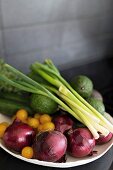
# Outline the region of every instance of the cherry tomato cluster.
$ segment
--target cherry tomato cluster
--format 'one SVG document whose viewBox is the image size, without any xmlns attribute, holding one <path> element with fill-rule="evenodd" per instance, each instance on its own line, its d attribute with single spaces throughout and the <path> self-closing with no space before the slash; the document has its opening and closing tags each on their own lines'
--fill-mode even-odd
<svg viewBox="0 0 113 170">
<path fill-rule="evenodd" d="M 46 114 L 41 114 L 37 113 L 32 117 L 28 116 L 28 112 L 24 109 L 20 109 L 20 111 L 19 109 L 13 117 L 12 116 L 12 121 L 15 121 L 13 120 L 18 119 L 32 127 L 32 128 L 36 130 L 36 133 L 47 131 L 51 131 L 55 129 L 55 126 L 53 122 L 52 121 L 52 117 L 50 115 Z M 22 156 L 29 159 L 33 157 L 33 150 L 31 146 L 27 146 L 22 149 L 21 154 Z M 0 122 L 0 138 L 2 138 L 5 132 L 5 131 L 9 125 L 10 124 L 6 122 L 2 122 L 1 124 Z"/>
</svg>

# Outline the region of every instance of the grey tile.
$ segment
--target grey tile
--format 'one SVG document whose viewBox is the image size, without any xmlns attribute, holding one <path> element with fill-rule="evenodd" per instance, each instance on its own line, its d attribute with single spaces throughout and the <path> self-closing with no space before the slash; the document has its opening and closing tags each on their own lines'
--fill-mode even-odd
<svg viewBox="0 0 113 170">
<path fill-rule="evenodd" d="M 2 15 L 1 4 L 1 0 L 0 1 L 0 29 L 2 29 Z"/>
<path fill-rule="evenodd" d="M 0 16 L 0 31 L 2 28 L 2 24 L 1 13 Z"/>
<path fill-rule="evenodd" d="M 41 62 L 42 62 L 47 58 L 51 58 L 55 64 L 58 68 L 62 69 L 66 67 L 70 67 L 70 65 L 79 65 L 85 63 L 86 63 L 97 60 L 107 55 L 107 54 L 111 54 L 113 45 L 113 34 L 110 39 L 107 37 L 100 39 L 95 39 L 95 43 L 90 40 L 86 42 L 82 42 L 74 44 L 67 45 L 58 47 L 49 48 L 44 50 L 40 50 L 34 51 L 27 53 L 12 54 L 7 55 L 7 57 L 6 59 L 8 63 L 25 72 L 28 72 L 30 64 L 37 60 Z"/>
<path fill-rule="evenodd" d="M 113 15 L 109 16 L 111 15 L 106 15 L 105 17 L 101 18 L 100 23 L 100 28 L 101 32 L 105 33 L 109 33 L 113 32 L 113 23 L 112 25 L 113 19 Z"/>
<path fill-rule="evenodd" d="M 60 0 L 55 1 L 51 0 L 31 0 L 21 0 L 17 1 L 13 0 L 10 0 L 10 2 L 7 0 L 3 0 L 2 3 L 2 9 L 3 15 L 4 27 L 17 26 L 29 24 L 35 24 L 39 22 L 48 22 L 49 20 L 53 20 L 58 17 L 57 16 L 57 15 L 62 16 L 63 10 L 62 3 L 64 6 L 64 2 L 65 0 L 60 1 Z"/>
<path fill-rule="evenodd" d="M 99 36 L 103 36 L 105 34 L 112 34 L 113 30 L 110 22 L 112 18 L 108 17 L 109 18 L 98 18 L 82 20 L 78 20 L 69 22 L 56 23 L 45 25 L 26 27 L 21 27 L 13 29 L 4 29 L 4 36 L 6 51 L 6 53 L 10 54 L 24 52 L 30 51 L 36 49 L 43 49 L 66 44 L 73 43 L 78 43 L 78 41 L 87 41 L 87 39 L 91 39 L 93 41 L 94 38 Z"/>
<path fill-rule="evenodd" d="M 95 37 L 104 36 L 104 34 L 112 34 L 113 32 L 112 24 L 110 22 L 112 19 L 112 17 L 108 17 L 104 18 L 103 17 L 101 18 L 97 18 L 81 20 L 77 20 L 72 22 L 68 22 L 64 23 L 63 27 L 62 36 L 62 40 L 61 42 L 62 44 L 71 43 L 73 42 L 74 43 L 81 41 L 83 41 L 83 42 L 88 40 L 89 39 L 93 40 Z"/>
<path fill-rule="evenodd" d="M 17 1 L 13 0 L 1 0 L 2 2 L 2 10 L 4 27 L 12 27 L 24 25 L 36 24 L 42 22 L 51 22 L 64 21 L 71 20 L 77 18 L 85 18 L 89 17 L 102 16 L 103 14 L 107 14 L 108 12 L 112 10 L 112 6 L 113 4 L 111 0 L 83 0 L 56 0 L 58 1 L 49 0 L 24 0 L 25 1 L 21 0 Z"/>
<path fill-rule="evenodd" d="M 87 18 L 98 17 L 108 14 L 111 10 L 112 12 L 111 0 L 105 1 L 107 0 L 83 0 L 85 1 L 81 0 L 75 0 L 77 1 L 73 0 L 69 1 L 68 0 L 66 1 L 65 14 L 64 13 L 65 17 L 65 18 L 69 19 L 76 18 L 80 19 L 81 18 Z M 112 4 L 113 6 L 113 3 Z"/>
<path fill-rule="evenodd" d="M 38 51 L 34 51 L 27 53 L 23 53 L 12 55 L 7 55 L 6 60 L 6 62 L 10 64 L 16 68 L 26 73 L 30 72 L 29 71 L 30 64 L 38 60 L 40 62 L 44 61 L 43 60 L 41 54 L 41 52 L 37 50 Z"/>
<path fill-rule="evenodd" d="M 14 53 L 26 52 L 35 49 L 40 49 L 47 48 L 53 46 L 60 45 L 61 40 L 61 36 L 62 26 L 61 24 L 53 24 L 49 25 L 43 25 L 36 27 L 32 27 L 12 29 L 5 29 L 4 32 L 4 37 L 5 41 L 6 51 L 9 55 L 10 52 L 11 54 Z"/>
<path fill-rule="evenodd" d="M 43 55 L 42 55 L 45 60 L 46 56 L 50 56 L 59 68 L 64 68 L 65 66 L 76 65 L 82 64 L 86 62 L 86 63 L 91 61 L 98 60 L 98 59 L 103 57 L 103 56 L 107 55 L 108 51 L 108 50 L 112 49 L 112 45 L 111 48 L 109 45 L 113 43 L 113 35 L 111 40 L 110 40 L 106 38 L 104 39 L 95 39 L 95 42 L 93 42 L 90 40 L 86 42 L 81 42 L 79 43 L 62 46 L 58 48 L 50 49 L 43 51 Z"/>
<path fill-rule="evenodd" d="M 0 57 L 4 57 L 4 53 L 3 42 L 2 35 L 2 31 L 0 29 Z"/>
</svg>

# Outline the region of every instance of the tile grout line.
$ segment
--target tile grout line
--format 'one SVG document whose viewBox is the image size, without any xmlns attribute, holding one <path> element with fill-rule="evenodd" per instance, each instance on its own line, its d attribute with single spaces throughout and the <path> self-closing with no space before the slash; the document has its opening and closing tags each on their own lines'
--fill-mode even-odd
<svg viewBox="0 0 113 170">
<path fill-rule="evenodd" d="M 9 55 L 12 56 L 10 55 L 22 54 L 26 54 L 38 51 L 48 50 L 53 49 L 57 47 L 59 47 L 57 48 L 61 47 L 61 44 L 58 44 L 54 46 L 50 46 L 39 48 L 33 48 L 28 50 L 28 49 L 24 51 L 20 50 L 22 51 L 14 52 L 10 52 Z M 113 40 L 113 32 L 112 34 L 110 33 L 111 34 L 107 34 L 105 35 L 109 35 L 108 38 L 105 36 L 103 38 L 103 34 L 102 36 L 97 36 L 99 35 L 95 36 L 90 37 L 95 39 L 94 40 L 98 42 L 103 41 L 108 39 L 109 40 Z M 80 43 L 81 44 L 82 39 L 79 39 L 77 42 L 73 41 L 67 42 L 62 44 L 62 47 L 67 46 L 65 47 L 69 46 L 72 46 Z M 88 39 L 87 43 L 83 43 L 82 45 L 89 43 L 91 40 L 92 39 Z M 8 55 L 6 51 L 6 57 Z"/>
<path fill-rule="evenodd" d="M 3 24 L 3 29 L 6 30 L 14 29 L 18 29 L 22 28 L 22 29 L 27 27 L 31 28 L 29 27 L 38 27 L 43 25 L 43 26 L 47 25 L 58 24 L 64 23 L 68 23 L 76 21 L 78 21 L 82 20 L 83 21 L 95 19 L 105 18 L 105 15 L 104 17 L 101 13 L 101 15 L 89 17 L 87 15 L 84 19 L 84 17 L 77 17 L 73 18 L 72 16 L 72 18 L 67 20 L 68 19 L 64 19 L 63 21 L 63 19 L 59 21 L 60 20 L 52 21 L 41 21 L 33 23 L 24 24 L 9 26 L 4 26 Z M 109 14 L 107 10 L 106 12 L 107 15 L 111 14 L 112 10 L 111 11 L 110 9 Z M 2 12 L 2 9 L 1 10 Z"/>
</svg>

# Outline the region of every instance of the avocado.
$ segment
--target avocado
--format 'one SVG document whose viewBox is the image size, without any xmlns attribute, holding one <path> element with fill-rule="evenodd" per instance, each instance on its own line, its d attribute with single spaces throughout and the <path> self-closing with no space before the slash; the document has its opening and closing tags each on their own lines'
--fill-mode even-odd
<svg viewBox="0 0 113 170">
<path fill-rule="evenodd" d="M 102 101 L 92 97 L 91 97 L 87 99 L 87 102 L 96 109 L 99 113 L 104 114 L 105 112 L 105 107 Z"/>
<path fill-rule="evenodd" d="M 36 112 L 39 113 L 44 113 L 51 114 L 56 112 L 58 108 L 58 105 L 55 101 L 48 97 L 40 94 L 32 94 L 31 97 L 31 103 L 30 101 L 31 105 L 30 103 L 32 109 Z"/>
<path fill-rule="evenodd" d="M 87 98 L 91 96 L 93 89 L 93 84 L 91 80 L 91 79 L 86 76 L 82 75 L 79 75 L 75 77 L 71 80 L 71 83 L 70 83 L 74 90 L 80 94 L 83 98 Z"/>
<path fill-rule="evenodd" d="M 100 92 L 94 89 L 91 95 L 91 97 L 92 97 L 96 99 L 101 100 L 103 103 L 103 97 Z"/>
</svg>

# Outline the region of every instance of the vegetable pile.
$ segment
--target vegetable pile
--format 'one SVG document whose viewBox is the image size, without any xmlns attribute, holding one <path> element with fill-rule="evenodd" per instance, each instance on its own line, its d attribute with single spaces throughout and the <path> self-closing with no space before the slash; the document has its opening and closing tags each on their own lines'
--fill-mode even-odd
<svg viewBox="0 0 113 170">
<path fill-rule="evenodd" d="M 71 84 L 66 81 L 62 76 L 57 68 L 51 60 L 47 59 L 42 63 L 36 62 L 31 65 L 30 69 L 30 73 L 26 75 L 21 72 L 8 64 L 4 64 L 5 69 L 14 74 L 16 78 L 11 78 L 2 72 L 0 74 L 0 82 L 4 83 L 11 87 L 15 89 L 19 89 L 20 92 L 27 96 L 28 102 L 23 103 L 20 96 L 17 97 L 17 99 L 11 99 L 11 103 L 17 102 L 16 107 L 20 102 L 21 104 L 20 108 L 15 107 L 12 114 L 8 114 L 11 116 L 14 115 L 14 120 L 12 124 L 7 127 L 4 123 L 0 124 L 0 133 L 5 145 L 10 149 L 16 151 L 21 152 L 22 156 L 29 158 L 33 158 L 41 160 L 48 161 L 56 162 L 62 159 L 67 152 L 72 156 L 77 157 L 82 157 L 87 156 L 92 153 L 94 148 L 96 144 L 103 144 L 109 141 L 112 137 L 113 129 L 113 125 L 104 115 L 105 109 L 101 95 L 96 91 L 93 90 L 93 84 L 89 78 L 85 76 L 80 76 L 75 79 L 73 79 Z M 7 100 L 6 105 L 7 105 L 9 98 L 4 98 L 3 96 L 3 100 Z M 14 130 L 18 132 L 15 136 Z M 30 155 L 25 154 L 29 151 Z M 8 110 L 4 112 L 7 115 Z M 77 126 L 78 121 L 80 126 Z M 14 144 L 17 140 L 17 145 Z M 12 108 L 12 106 L 7 108 Z M 29 134 L 34 134 L 30 136 Z M 13 114 L 16 113 L 16 116 Z"/>
</svg>

